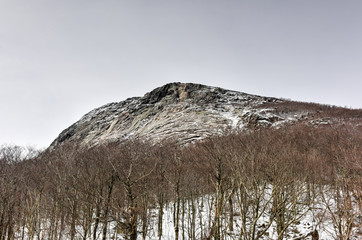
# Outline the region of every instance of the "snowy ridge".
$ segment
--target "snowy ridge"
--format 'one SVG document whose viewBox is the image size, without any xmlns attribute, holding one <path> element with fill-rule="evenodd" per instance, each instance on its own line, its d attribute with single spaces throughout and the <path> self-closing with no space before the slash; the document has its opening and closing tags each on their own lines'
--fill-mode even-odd
<svg viewBox="0 0 362 240">
<path fill-rule="evenodd" d="M 86 145 L 100 144 L 112 141 L 121 141 L 131 138 L 141 138 L 156 142 L 166 139 L 179 139 L 180 142 L 187 143 L 217 134 L 221 134 L 226 131 L 256 129 L 260 127 L 277 127 L 305 120 L 316 112 L 308 110 L 276 112 L 276 105 L 285 103 L 285 100 L 254 95 L 191 83 L 171 83 L 157 88 L 141 97 L 135 97 L 116 103 L 110 103 L 95 109 L 85 115 L 81 119 L 61 133 L 51 144 L 51 148 L 63 143 L 71 141 L 76 141 Z M 325 124 L 325 121 L 314 119 L 314 124 Z"/>
</svg>

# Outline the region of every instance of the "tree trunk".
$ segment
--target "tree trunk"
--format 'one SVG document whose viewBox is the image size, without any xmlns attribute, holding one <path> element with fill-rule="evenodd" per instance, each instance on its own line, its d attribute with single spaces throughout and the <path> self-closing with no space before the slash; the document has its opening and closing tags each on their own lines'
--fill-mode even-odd
<svg viewBox="0 0 362 240">
<path fill-rule="evenodd" d="M 182 202 L 182 214 L 181 218 L 182 232 L 182 240 L 186 239 L 185 238 L 185 224 L 184 226 L 185 222 L 185 200 L 183 197 Z"/>
<path fill-rule="evenodd" d="M 71 220 L 70 238 L 72 240 L 74 240 L 76 231 L 75 224 L 76 226 L 76 214 L 77 208 L 76 199 L 75 202 L 73 204 Z"/>
<path fill-rule="evenodd" d="M 229 229 L 232 233 L 233 229 L 233 220 L 234 214 L 233 205 L 232 196 L 230 196 L 229 199 L 228 203 L 229 202 L 230 213 L 229 218 Z"/>
<path fill-rule="evenodd" d="M 160 194 L 159 199 L 159 206 L 158 223 L 158 236 L 159 240 L 163 239 L 162 238 L 163 224 L 163 212 L 164 214 L 163 209 L 164 205 L 163 200 L 163 194 Z"/>
<path fill-rule="evenodd" d="M 173 216 L 174 220 L 175 239 L 176 240 L 180 239 L 179 238 L 179 223 L 180 207 L 180 199 L 177 193 L 177 199 L 174 204 L 174 212 Z"/>
<path fill-rule="evenodd" d="M 100 220 L 100 215 L 101 201 L 99 201 L 96 205 L 96 214 L 95 223 L 93 231 L 93 240 L 96 240 L 97 238 L 97 233 L 98 227 Z"/>
<path fill-rule="evenodd" d="M 192 195 L 191 196 L 191 200 L 190 198 L 191 206 L 191 222 L 190 220 L 191 224 L 191 239 L 194 240 L 196 239 L 196 209 L 194 201 L 195 201 Z"/>
<path fill-rule="evenodd" d="M 104 219 L 102 235 L 102 240 L 106 240 L 107 233 L 108 221 L 108 217 L 110 205 L 111 197 L 113 189 L 114 183 L 116 179 L 114 175 L 112 175 L 111 178 L 111 180 L 108 187 L 108 191 L 106 203 L 104 215 Z"/>
<path fill-rule="evenodd" d="M 132 207 L 131 210 L 131 223 L 130 221 L 131 227 L 130 240 L 137 240 L 137 230 L 138 214 L 137 215 L 136 211 L 135 207 Z"/>
</svg>

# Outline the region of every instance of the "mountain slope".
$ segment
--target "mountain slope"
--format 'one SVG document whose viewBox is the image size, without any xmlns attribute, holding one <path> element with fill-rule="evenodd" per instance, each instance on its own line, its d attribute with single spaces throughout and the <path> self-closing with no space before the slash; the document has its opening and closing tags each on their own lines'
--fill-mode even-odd
<svg viewBox="0 0 362 240">
<path fill-rule="evenodd" d="M 137 138 L 148 139 L 156 142 L 164 139 L 175 138 L 185 143 L 195 140 L 202 139 L 210 135 L 219 134 L 231 129 L 253 129 L 261 127 L 277 127 L 284 124 L 307 120 L 315 124 L 327 124 L 331 122 L 330 118 L 318 118 L 323 105 L 301 103 L 289 105 L 290 101 L 279 99 L 259 96 L 197 84 L 187 83 L 171 83 L 155 89 L 141 97 L 135 97 L 116 103 L 107 104 L 88 113 L 60 134 L 51 145 L 51 149 L 64 142 L 76 141 L 86 145 L 92 145 L 112 141 L 120 141 L 131 138 Z M 357 117 L 361 116 L 361 111 L 357 112 Z"/>
</svg>

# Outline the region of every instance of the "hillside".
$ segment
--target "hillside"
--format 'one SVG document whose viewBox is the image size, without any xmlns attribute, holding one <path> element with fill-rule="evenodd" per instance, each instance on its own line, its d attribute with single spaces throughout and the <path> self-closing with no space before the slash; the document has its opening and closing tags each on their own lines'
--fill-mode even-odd
<svg viewBox="0 0 362 240">
<path fill-rule="evenodd" d="M 50 148 L 42 152 L 33 152 L 14 146 L 0 148 L 0 239 L 29 239 L 140 240 L 150 239 L 231 240 L 238 239 L 261 240 L 320 240 L 361 239 L 362 181 L 362 111 L 312 103 L 306 103 L 258 96 L 212 87 L 195 84 L 172 83 L 156 89 L 140 97 L 106 105 L 90 112 L 59 135 Z"/>
<path fill-rule="evenodd" d="M 183 143 L 201 139 L 213 135 L 218 135 L 230 130 L 241 130 L 254 129 L 262 127 L 277 127 L 287 124 L 304 121 L 316 125 L 340 122 L 341 119 L 349 121 L 362 118 L 362 110 L 351 110 L 308 103 L 299 103 L 275 98 L 265 97 L 250 94 L 197 84 L 187 83 L 171 83 L 155 89 L 141 97 L 130 98 L 117 103 L 110 103 L 95 109 L 85 115 L 78 121 L 62 132 L 51 145 L 52 148 L 64 143 L 73 141 L 92 146 L 98 143 L 117 142 L 127 139 L 148 139 L 155 142 L 165 139 L 177 139 Z"/>
</svg>

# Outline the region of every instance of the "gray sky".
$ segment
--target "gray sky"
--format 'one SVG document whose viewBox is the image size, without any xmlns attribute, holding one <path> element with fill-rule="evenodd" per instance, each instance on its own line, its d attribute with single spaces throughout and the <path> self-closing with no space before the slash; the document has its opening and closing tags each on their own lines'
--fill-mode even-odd
<svg viewBox="0 0 362 240">
<path fill-rule="evenodd" d="M 236 0 L 163 0 L 62 0 L 0 0 L 0 144 L 7 143 L 45 147 L 64 129 L 76 121 L 83 115 L 94 108 L 110 102 L 117 102 L 133 96 L 141 96 L 145 93 L 168 82 L 193 82 L 266 96 L 289 98 L 294 100 L 323 103 L 362 109 L 362 0 L 283 0 L 248 1 Z"/>
</svg>

